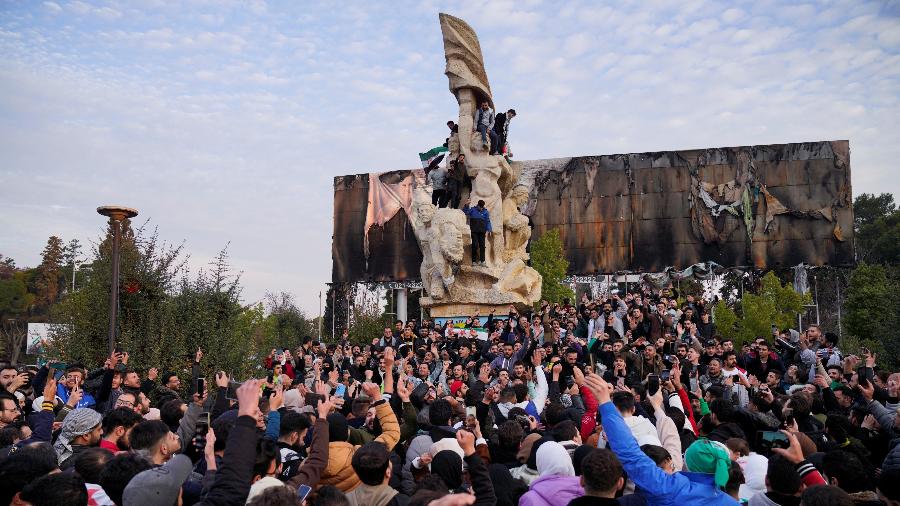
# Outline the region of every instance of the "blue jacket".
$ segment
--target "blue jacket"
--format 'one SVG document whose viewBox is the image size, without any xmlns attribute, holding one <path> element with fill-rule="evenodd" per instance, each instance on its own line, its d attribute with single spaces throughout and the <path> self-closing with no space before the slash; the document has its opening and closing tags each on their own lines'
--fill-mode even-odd
<svg viewBox="0 0 900 506">
<path fill-rule="evenodd" d="M 489 211 L 485 208 L 479 210 L 479 207 L 469 207 L 467 204 L 463 209 L 464 213 L 472 220 L 470 225 L 474 232 L 482 229 L 475 224 L 475 219 L 484 222 L 484 230 L 487 232 L 492 232 L 492 228 Z"/>
<path fill-rule="evenodd" d="M 96 402 L 92 395 L 83 390 L 81 399 L 75 408 L 93 408 L 96 406 Z M 57 395 L 64 403 L 68 402 L 70 391 L 64 384 L 61 383 L 57 385 Z"/>
<path fill-rule="evenodd" d="M 715 486 L 713 474 L 681 472 L 670 475 L 665 472 L 643 453 L 621 415 L 612 402 L 605 402 L 600 408 L 603 429 L 606 434 L 610 448 L 619 458 L 628 476 L 643 492 L 649 505 L 707 505 L 716 506 L 725 505 L 731 506 L 740 504 Z"/>
</svg>

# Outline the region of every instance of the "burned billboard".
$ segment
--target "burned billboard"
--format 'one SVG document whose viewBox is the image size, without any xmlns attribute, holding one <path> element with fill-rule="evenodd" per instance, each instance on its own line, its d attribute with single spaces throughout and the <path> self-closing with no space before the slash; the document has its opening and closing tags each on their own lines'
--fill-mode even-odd
<svg viewBox="0 0 900 506">
<path fill-rule="evenodd" d="M 531 219 L 533 241 L 549 229 L 559 229 L 569 263 L 570 274 L 585 275 L 630 272 L 660 272 L 671 266 L 680 269 L 702 262 L 713 262 L 728 267 L 776 268 L 797 265 L 847 265 L 853 262 L 853 223 L 848 140 L 579 157 L 517 162 L 521 172 L 518 183 L 527 186 L 530 198 L 521 211 Z M 337 282 L 374 282 L 417 280 L 423 256 L 410 225 L 410 201 L 414 191 L 428 191 L 422 169 L 336 177 L 335 189 L 332 281 Z"/>
</svg>

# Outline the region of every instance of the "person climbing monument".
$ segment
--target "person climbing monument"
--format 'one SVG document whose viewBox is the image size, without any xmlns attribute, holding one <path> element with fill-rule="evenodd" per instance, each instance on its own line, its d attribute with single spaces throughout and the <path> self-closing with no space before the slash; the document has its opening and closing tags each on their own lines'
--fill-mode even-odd
<svg viewBox="0 0 900 506">
<path fill-rule="evenodd" d="M 495 118 L 493 110 L 491 109 L 488 101 L 483 101 L 475 116 L 475 130 L 481 133 L 482 140 L 484 147 L 488 148 L 490 154 L 494 154 L 498 145 L 496 132 L 494 132 Z"/>
<path fill-rule="evenodd" d="M 486 234 L 494 235 L 493 234 L 489 211 L 485 207 L 485 200 L 479 200 L 474 208 L 469 206 L 471 201 L 467 200 L 462 211 L 469 217 L 469 222 L 472 240 L 472 248 L 471 252 L 472 260 L 472 265 L 476 265 L 485 266 Z"/>
</svg>

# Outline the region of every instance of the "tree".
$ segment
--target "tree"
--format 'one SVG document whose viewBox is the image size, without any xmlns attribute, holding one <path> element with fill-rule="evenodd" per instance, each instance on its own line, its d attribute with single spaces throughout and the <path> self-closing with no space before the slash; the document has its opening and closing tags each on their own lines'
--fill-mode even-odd
<svg viewBox="0 0 900 506">
<path fill-rule="evenodd" d="M 531 244 L 531 266 L 542 276 L 542 299 L 552 302 L 561 302 L 565 298 L 574 299 L 574 293 L 569 287 L 563 284 L 569 264 L 565 256 L 563 246 L 558 229 L 552 229 L 547 231 L 539 238 Z"/>
<path fill-rule="evenodd" d="M 900 211 L 896 207 L 893 196 L 887 193 L 883 193 L 877 196 L 865 193 L 858 196 L 854 201 L 855 227 L 857 258 L 863 262 L 895 265 L 900 263 Z"/>
<path fill-rule="evenodd" d="M 82 248 L 78 239 L 72 239 L 65 247 L 63 254 L 64 264 L 69 268 L 66 279 L 71 281 L 73 290 L 74 290 L 75 279 L 75 275 L 77 267 L 81 262 L 80 257 Z M 66 284 L 68 287 L 68 282 Z"/>
<path fill-rule="evenodd" d="M 303 337 L 317 335 L 317 329 L 313 322 L 307 318 L 304 312 L 297 307 L 292 294 L 285 292 L 265 294 L 265 308 L 268 313 L 265 321 L 270 327 L 270 334 L 273 339 L 272 346 L 277 347 L 292 349 L 299 345 Z"/>
<path fill-rule="evenodd" d="M 724 336 L 733 338 L 737 344 L 742 344 L 759 337 L 769 337 L 772 333 L 772 324 L 782 329 L 796 326 L 797 316 L 803 309 L 803 305 L 808 303 L 811 298 L 809 294 L 798 294 L 789 283 L 784 285 L 772 271 L 761 278 L 760 287 L 757 294 L 745 292 L 742 298 L 731 308 L 723 299 L 717 303 L 714 309 L 715 321 L 719 332 Z"/>
<path fill-rule="evenodd" d="M 879 356 L 879 360 L 883 366 L 887 364 L 896 365 L 900 356 L 900 313 L 896 310 L 900 305 L 900 268 L 878 265 L 860 264 L 852 274 L 845 304 L 846 311 L 845 326 L 848 333 L 861 342 L 876 341 L 887 351 Z M 846 352 L 856 353 L 855 349 L 841 348 Z"/>
<path fill-rule="evenodd" d="M 62 267 L 64 251 L 64 245 L 62 240 L 56 236 L 51 236 L 48 241 L 42 253 L 42 261 L 39 267 L 39 276 L 37 285 L 38 289 L 38 295 L 37 300 L 38 304 L 44 307 L 49 307 L 57 301 L 62 288 L 60 282 L 63 275 Z"/>
<path fill-rule="evenodd" d="M 324 311 L 322 332 L 323 336 L 333 338 L 341 335 L 343 329 L 347 327 L 348 317 L 348 300 L 352 300 L 355 289 L 354 285 L 349 283 L 330 283 L 325 296 L 325 307 Z M 334 327 L 334 335 L 332 335 L 332 327 Z"/>
<path fill-rule="evenodd" d="M 862 226 L 874 224 L 880 218 L 882 218 L 894 212 L 896 208 L 893 195 L 889 193 L 884 193 L 877 195 L 864 193 L 857 196 L 853 203 L 854 219 L 854 226 L 857 232 Z"/>
</svg>

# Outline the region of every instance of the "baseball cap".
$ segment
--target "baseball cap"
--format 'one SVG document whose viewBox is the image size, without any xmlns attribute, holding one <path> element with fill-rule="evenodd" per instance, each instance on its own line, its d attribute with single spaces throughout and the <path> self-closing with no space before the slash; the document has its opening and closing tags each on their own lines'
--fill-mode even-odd
<svg viewBox="0 0 900 506">
<path fill-rule="evenodd" d="M 163 465 L 155 468 L 146 470 L 136 475 L 128 484 L 123 493 L 123 506 L 141 506 L 151 504 L 167 505 L 176 503 L 182 485 L 192 473 L 192 464 L 190 458 L 180 453 Z"/>
</svg>

